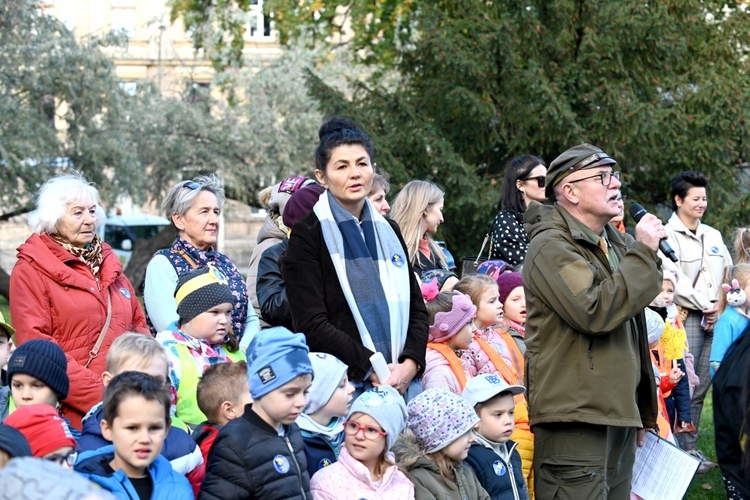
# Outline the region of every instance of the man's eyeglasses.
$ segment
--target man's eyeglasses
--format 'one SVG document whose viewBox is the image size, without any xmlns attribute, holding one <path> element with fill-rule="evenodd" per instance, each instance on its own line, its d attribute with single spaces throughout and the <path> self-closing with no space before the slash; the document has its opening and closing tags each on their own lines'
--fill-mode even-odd
<svg viewBox="0 0 750 500">
<path fill-rule="evenodd" d="M 193 190 L 199 189 L 202 185 L 198 183 L 193 181 L 188 181 L 183 184 L 183 187 Z"/>
<path fill-rule="evenodd" d="M 569 183 L 575 183 L 590 179 L 599 177 L 601 182 L 602 186 L 609 187 L 613 178 L 620 180 L 620 172 L 605 172 L 599 174 L 579 179 L 573 181 L 569 181 Z"/>
<path fill-rule="evenodd" d="M 74 450 L 65 455 L 53 455 L 45 458 L 45 460 L 55 463 L 62 466 L 67 465 L 73 467 L 77 459 L 78 453 Z"/>
<path fill-rule="evenodd" d="M 540 176 L 530 177 L 524 178 L 523 181 L 537 180 L 536 181 L 539 188 L 544 188 L 545 186 L 546 180 L 546 176 L 544 175 L 538 175 Z"/>
<path fill-rule="evenodd" d="M 350 435 L 354 435 L 358 434 L 361 429 L 365 438 L 369 440 L 377 440 L 379 437 L 387 435 L 387 433 L 377 428 L 370 426 L 363 426 L 356 422 L 351 420 L 344 421 L 344 427 L 345 433 Z"/>
</svg>

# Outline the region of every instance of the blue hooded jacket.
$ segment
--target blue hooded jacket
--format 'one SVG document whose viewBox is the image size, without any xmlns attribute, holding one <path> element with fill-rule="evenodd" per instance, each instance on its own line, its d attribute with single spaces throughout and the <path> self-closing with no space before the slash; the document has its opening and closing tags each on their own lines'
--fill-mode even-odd
<svg viewBox="0 0 750 500">
<path fill-rule="evenodd" d="M 161 455 L 170 462 L 174 470 L 183 474 L 188 474 L 201 465 L 203 461 L 201 451 L 191 436 L 183 430 L 175 426 L 170 426 L 167 436 L 163 444 Z M 81 453 L 87 451 L 96 450 L 111 444 L 103 436 L 101 430 L 101 421 L 104 417 L 101 403 L 91 410 L 83 419 L 81 436 L 77 441 L 77 451 Z"/>
<path fill-rule="evenodd" d="M 114 494 L 119 498 L 138 500 L 139 497 L 132 483 L 122 470 L 115 471 L 112 475 L 104 467 L 114 459 L 114 447 L 110 445 L 96 450 L 84 452 L 79 456 L 75 466 L 75 471 Z M 184 476 L 175 472 L 166 458 L 160 454 L 147 470 L 151 477 L 153 482 L 152 500 L 194 500 L 194 494 L 189 482 Z"/>
</svg>

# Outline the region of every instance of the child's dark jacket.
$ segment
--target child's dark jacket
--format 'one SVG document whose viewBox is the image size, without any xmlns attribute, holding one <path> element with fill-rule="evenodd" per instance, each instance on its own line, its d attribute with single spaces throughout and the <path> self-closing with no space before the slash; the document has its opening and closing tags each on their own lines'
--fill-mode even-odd
<svg viewBox="0 0 750 500">
<path fill-rule="evenodd" d="M 251 404 L 247 406 L 243 416 L 229 422 L 222 428 L 211 449 L 205 478 L 200 491 L 199 500 L 219 499 L 223 500 L 242 499 L 284 500 L 311 499 L 309 477 L 302 436 L 296 424 L 284 426 L 284 437 L 280 437 L 276 430 L 259 417 L 253 410 Z"/>
<path fill-rule="evenodd" d="M 509 450 L 510 464 L 492 448 L 479 439 L 472 444 L 464 463 L 473 470 L 480 483 L 487 491 L 493 500 L 528 500 L 529 496 L 523 474 L 520 454 L 515 448 L 517 444 L 510 440 L 503 445 Z"/>
</svg>

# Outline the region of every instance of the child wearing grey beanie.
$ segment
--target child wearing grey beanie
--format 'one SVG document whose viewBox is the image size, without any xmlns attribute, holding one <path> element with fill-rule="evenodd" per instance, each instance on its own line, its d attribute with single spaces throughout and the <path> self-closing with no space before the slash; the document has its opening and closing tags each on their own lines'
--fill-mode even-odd
<svg viewBox="0 0 750 500">
<path fill-rule="evenodd" d="M 296 420 L 302 434 L 309 475 L 311 477 L 319 470 L 336 462 L 340 447 L 344 439 L 344 421 L 351 405 L 354 388 L 348 381 L 348 366 L 331 354 L 312 352 L 308 355 L 313 368 L 314 377 L 307 396 L 307 405 L 304 411 Z"/>
</svg>

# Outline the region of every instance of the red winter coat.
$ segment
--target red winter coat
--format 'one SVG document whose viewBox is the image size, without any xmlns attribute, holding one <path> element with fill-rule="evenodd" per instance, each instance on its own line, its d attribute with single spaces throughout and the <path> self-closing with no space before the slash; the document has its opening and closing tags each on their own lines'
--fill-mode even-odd
<svg viewBox="0 0 750 500">
<path fill-rule="evenodd" d="M 13 326 L 16 330 L 15 339 L 19 345 L 30 339 L 40 338 L 56 342 L 66 354 L 70 387 L 68 397 L 62 402 L 63 415 L 70 419 L 72 425 L 80 429 L 82 417 L 96 404 L 102 400 L 103 390 L 101 375 L 105 368 L 106 355 L 115 338 L 129 331 L 148 332 L 145 316 L 131 284 L 125 275 L 119 259 L 108 244 L 102 243 L 103 262 L 100 268 L 98 284 L 87 264 L 72 255 L 47 235 L 32 234 L 18 249 L 18 260 L 11 273 L 10 286 L 10 309 Z M 111 295 L 112 311 L 111 322 L 98 354 L 88 368 L 84 366 L 103 328 L 107 314 L 107 290 Z"/>
</svg>

